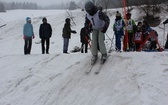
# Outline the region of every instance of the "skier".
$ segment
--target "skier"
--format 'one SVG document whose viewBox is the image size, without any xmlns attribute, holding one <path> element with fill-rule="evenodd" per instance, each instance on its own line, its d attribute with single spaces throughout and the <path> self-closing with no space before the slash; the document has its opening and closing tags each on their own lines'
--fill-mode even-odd
<svg viewBox="0 0 168 105">
<path fill-rule="evenodd" d="M 70 18 L 66 18 L 65 21 L 64 27 L 63 28 L 63 32 L 62 36 L 64 40 L 63 45 L 63 53 L 68 54 L 70 54 L 66 51 L 68 51 L 69 41 L 69 40 L 71 37 L 71 33 L 77 34 L 75 33 L 78 33 L 74 30 L 71 30 L 71 26 L 70 22 L 71 24 Z"/>
<path fill-rule="evenodd" d="M 29 17 L 26 18 L 26 23 L 23 28 L 23 38 L 25 42 L 24 47 L 24 53 L 25 55 L 30 54 L 31 50 L 32 42 L 32 37 L 34 39 L 35 38 L 33 30 L 33 25 L 31 23 L 31 18 Z"/>
<path fill-rule="evenodd" d="M 121 41 L 123 41 L 124 35 L 124 30 L 125 24 L 121 16 L 121 12 L 120 14 L 117 10 L 115 22 L 113 25 L 113 29 L 116 40 L 115 42 L 117 49 L 116 47 L 116 51 L 119 51 L 120 53 L 121 49 Z"/>
<path fill-rule="evenodd" d="M 52 29 L 50 24 L 48 22 L 47 24 L 47 19 L 44 17 L 42 20 L 43 24 L 40 25 L 39 34 L 39 38 L 40 36 L 41 40 L 42 54 L 45 54 L 45 42 L 46 44 L 46 54 L 50 54 L 49 53 L 50 39 L 52 35 Z"/>
<path fill-rule="evenodd" d="M 142 27 L 142 22 L 138 22 L 137 27 L 134 38 L 135 42 L 135 51 L 139 51 L 138 50 L 143 41 Z"/>
<path fill-rule="evenodd" d="M 127 13 L 126 16 L 127 20 L 126 21 L 126 28 L 128 32 L 128 39 L 129 47 L 129 51 L 132 51 L 134 48 L 133 42 L 134 44 L 133 40 L 133 36 L 135 32 L 135 30 L 134 30 L 136 27 L 135 21 L 132 19 L 131 18 L 131 13 Z"/>
<path fill-rule="evenodd" d="M 89 38 L 90 33 L 88 29 L 88 25 L 86 24 L 83 25 L 85 26 L 81 29 L 80 34 L 80 40 L 82 44 L 81 47 L 81 53 L 83 53 L 84 45 L 85 47 L 85 53 L 89 52 L 87 51 L 88 47 L 88 42 L 89 44 L 90 36 Z"/>
<path fill-rule="evenodd" d="M 105 34 L 107 30 L 109 25 L 110 21 L 109 17 L 102 12 L 103 11 L 98 10 L 96 6 L 90 1 L 85 4 L 85 9 L 87 13 L 86 15 L 86 19 L 85 23 L 88 24 L 90 24 L 91 22 L 93 31 L 92 38 L 92 45 L 91 50 L 92 54 L 91 65 L 94 65 L 97 60 L 98 54 L 98 49 L 99 49 L 102 55 L 101 60 L 101 62 L 105 62 L 106 58 L 107 58 L 107 54 L 106 47 L 104 41 L 105 37 L 104 32 Z"/>
</svg>

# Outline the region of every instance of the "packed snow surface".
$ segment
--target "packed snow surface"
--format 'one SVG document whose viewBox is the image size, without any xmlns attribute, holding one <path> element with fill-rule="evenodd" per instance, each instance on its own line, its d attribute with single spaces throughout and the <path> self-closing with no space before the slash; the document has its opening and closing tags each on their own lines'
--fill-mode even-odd
<svg viewBox="0 0 168 105">
<path fill-rule="evenodd" d="M 5 13 L 0 13 L 1 21 L 7 25 L 0 28 L 0 100 L 0 105 L 168 105 L 168 52 L 124 52 L 120 53 L 114 52 L 110 53 L 107 61 L 102 68 L 99 74 L 93 73 L 99 68 L 100 60 L 98 61 L 89 74 L 84 73 L 89 69 L 91 56 L 90 49 L 88 53 L 79 53 L 81 52 L 66 54 L 62 53 L 63 40 L 62 37 L 62 29 L 65 22 L 65 18 L 69 17 L 67 11 L 61 10 L 12 10 Z M 39 27 L 42 22 L 43 17 L 47 18 L 53 29 L 53 33 L 51 39 L 50 50 L 50 54 L 41 54 L 41 44 L 36 44 L 40 42 L 39 35 Z M 77 31 L 77 34 L 72 34 L 69 46 L 69 51 L 73 49 L 74 46 L 81 46 L 80 39 L 80 29 L 84 26 L 85 12 L 78 10 L 73 11 L 69 11 L 69 15 L 73 16 L 72 29 Z M 23 50 L 24 43 L 23 36 L 23 26 L 26 21 L 26 17 L 31 17 L 34 29 L 35 39 L 33 39 L 32 51 L 30 55 L 24 55 Z M 108 50 L 111 43 L 107 36 L 108 35 L 111 39 L 113 36 L 112 24 L 114 23 L 115 13 L 116 10 L 111 10 L 110 20 L 111 22 L 108 30 L 106 34 L 106 38 L 105 42 Z M 159 42 L 162 42 L 163 32 L 163 28 L 160 28 L 156 27 L 155 30 L 157 30 L 159 34 Z M 133 10 L 133 18 L 137 18 L 137 12 Z M 159 26 L 163 27 L 163 25 Z"/>
</svg>

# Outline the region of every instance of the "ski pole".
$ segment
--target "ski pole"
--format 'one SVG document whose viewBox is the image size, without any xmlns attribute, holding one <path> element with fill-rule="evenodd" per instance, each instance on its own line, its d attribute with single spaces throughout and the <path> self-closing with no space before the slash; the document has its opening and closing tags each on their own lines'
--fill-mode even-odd
<svg viewBox="0 0 168 105">
<path fill-rule="evenodd" d="M 115 49 L 119 50 L 117 46 L 116 46 L 113 41 L 114 39 L 114 34 L 112 40 L 107 34 L 105 34 L 109 39 L 111 42 L 111 46 L 110 50 L 111 50 L 112 46 L 113 43 L 115 47 Z"/>
<path fill-rule="evenodd" d="M 86 36 L 85 37 L 85 38 L 91 49 L 91 45 L 90 42 Z"/>
</svg>

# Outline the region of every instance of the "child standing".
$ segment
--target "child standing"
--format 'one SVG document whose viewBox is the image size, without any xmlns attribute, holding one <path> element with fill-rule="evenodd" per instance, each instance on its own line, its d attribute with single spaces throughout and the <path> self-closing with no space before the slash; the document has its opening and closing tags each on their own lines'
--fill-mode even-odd
<svg viewBox="0 0 168 105">
<path fill-rule="evenodd" d="M 142 27 L 142 22 L 138 22 L 137 26 L 137 30 L 135 34 L 134 41 L 135 39 L 135 49 L 137 52 L 139 48 L 143 41 Z"/>
<path fill-rule="evenodd" d="M 80 34 L 80 40 L 82 44 L 81 47 L 81 53 L 83 53 L 84 45 L 85 47 L 85 53 L 89 52 L 87 51 L 90 38 L 89 36 L 90 32 L 89 33 L 88 25 L 85 23 L 83 28 L 81 29 Z"/>
<path fill-rule="evenodd" d="M 117 11 L 116 16 L 115 22 L 113 26 L 113 30 L 115 35 L 116 40 L 115 42 L 117 49 L 116 47 L 116 51 L 121 51 L 121 38 L 123 41 L 124 34 L 124 30 L 125 24 L 122 18 L 120 13 Z"/>
</svg>

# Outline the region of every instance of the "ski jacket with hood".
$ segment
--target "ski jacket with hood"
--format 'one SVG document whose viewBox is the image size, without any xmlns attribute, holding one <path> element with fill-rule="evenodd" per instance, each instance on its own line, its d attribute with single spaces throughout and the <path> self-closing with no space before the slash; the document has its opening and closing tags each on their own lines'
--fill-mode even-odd
<svg viewBox="0 0 168 105">
<path fill-rule="evenodd" d="M 32 37 L 34 35 L 33 28 L 32 24 L 28 22 L 31 18 L 29 17 L 27 17 L 26 20 L 27 23 L 24 25 L 23 34 L 24 36 L 28 37 Z"/>
</svg>

